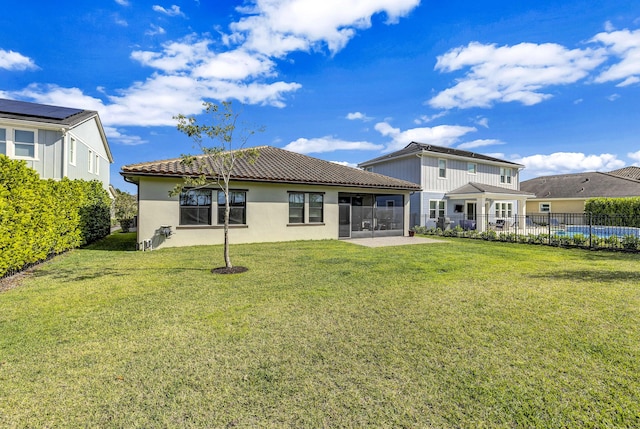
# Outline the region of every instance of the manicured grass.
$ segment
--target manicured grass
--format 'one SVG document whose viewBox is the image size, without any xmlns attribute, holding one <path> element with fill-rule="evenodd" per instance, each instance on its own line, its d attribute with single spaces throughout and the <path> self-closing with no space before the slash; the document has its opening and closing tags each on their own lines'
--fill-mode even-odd
<svg viewBox="0 0 640 429">
<path fill-rule="evenodd" d="M 66 254 L 42 265 L 17 287 L 0 293 L 0 427 L 469 427 L 586 428 L 640 427 L 640 256 L 460 239 L 434 244 L 370 249 L 339 241 L 305 242 L 232 246 L 232 260 L 250 271 L 235 275 L 212 275 L 209 270 L 222 264 L 222 247 L 197 247 L 140 252 L 127 251 L 133 236 L 117 233 L 99 245 Z"/>
</svg>

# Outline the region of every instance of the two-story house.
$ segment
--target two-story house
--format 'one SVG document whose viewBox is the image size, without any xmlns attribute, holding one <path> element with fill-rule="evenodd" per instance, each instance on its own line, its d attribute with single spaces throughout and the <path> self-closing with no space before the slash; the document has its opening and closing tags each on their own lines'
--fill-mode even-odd
<svg viewBox="0 0 640 429">
<path fill-rule="evenodd" d="M 44 179 L 60 179 L 64 177 L 71 179 L 98 180 L 102 182 L 105 189 L 109 191 L 110 175 L 110 165 L 114 161 L 98 112 L 80 109 L 46 105 L 6 99 L 0 99 L 0 153 L 10 158 L 23 160 Z"/>
<path fill-rule="evenodd" d="M 411 225 L 448 227 L 458 225 L 468 229 L 477 229 L 483 232 L 490 224 L 509 222 L 515 226 L 517 219 L 524 219 L 526 212 L 526 199 L 535 195 L 519 190 L 519 175 L 524 166 L 516 163 L 468 151 L 412 142 L 401 150 L 358 164 L 366 170 L 420 184 L 422 191 L 412 193 L 410 203 Z"/>
</svg>

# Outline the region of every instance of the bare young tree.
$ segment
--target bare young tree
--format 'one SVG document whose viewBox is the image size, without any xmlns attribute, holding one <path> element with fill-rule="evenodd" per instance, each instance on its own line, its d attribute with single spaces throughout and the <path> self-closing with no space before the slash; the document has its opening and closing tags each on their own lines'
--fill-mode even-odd
<svg viewBox="0 0 640 429">
<path fill-rule="evenodd" d="M 205 115 L 209 119 L 200 124 L 195 117 L 180 114 L 174 117 L 178 122 L 177 129 L 185 134 L 193 140 L 202 153 L 200 156 L 182 155 L 181 163 L 192 170 L 194 174 L 183 177 L 183 182 L 175 186 L 169 194 L 173 196 L 180 194 L 185 188 L 198 189 L 215 185 L 223 192 L 225 199 L 224 222 L 224 257 L 226 270 L 230 271 L 233 267 L 230 257 L 229 245 L 230 191 L 229 186 L 238 160 L 245 158 L 250 162 L 255 162 L 259 151 L 245 147 L 250 137 L 256 133 L 264 131 L 264 127 L 256 128 L 242 125 L 237 122 L 242 111 L 235 112 L 231 102 L 223 102 L 219 105 L 204 101 Z M 216 143 L 212 146 L 205 145 L 205 141 Z"/>
</svg>

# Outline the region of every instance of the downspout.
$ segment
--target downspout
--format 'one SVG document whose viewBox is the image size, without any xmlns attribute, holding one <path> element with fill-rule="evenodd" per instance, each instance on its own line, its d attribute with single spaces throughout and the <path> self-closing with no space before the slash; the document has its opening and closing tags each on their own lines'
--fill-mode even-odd
<svg viewBox="0 0 640 429">
<path fill-rule="evenodd" d="M 67 133 L 67 128 L 60 128 L 61 135 L 62 147 L 62 177 L 60 178 L 68 177 L 68 145 L 69 145 Z"/>
</svg>

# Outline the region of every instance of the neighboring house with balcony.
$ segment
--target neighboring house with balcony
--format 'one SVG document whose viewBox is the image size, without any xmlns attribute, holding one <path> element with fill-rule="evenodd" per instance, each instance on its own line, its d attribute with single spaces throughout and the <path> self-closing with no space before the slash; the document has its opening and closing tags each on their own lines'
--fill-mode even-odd
<svg viewBox="0 0 640 429">
<path fill-rule="evenodd" d="M 543 176 L 521 182 L 521 190 L 535 194 L 534 198 L 527 200 L 527 213 L 584 213 L 585 204 L 588 199 L 604 197 L 613 198 L 640 197 L 640 180 L 633 177 L 640 177 L 640 167 L 627 167 L 610 173 L 594 172 L 589 172 L 570 174 Z"/>
<path fill-rule="evenodd" d="M 519 190 L 519 175 L 523 165 L 493 157 L 462 150 L 413 142 L 401 150 L 358 164 L 365 170 L 397 178 L 418 184 L 423 189 L 411 195 L 411 226 L 419 225 L 429 227 L 436 226 L 445 227 L 458 225 L 468 229 L 485 230 L 489 224 L 509 222 L 515 224 L 516 216 L 526 216 L 526 200 L 535 195 Z"/>
<path fill-rule="evenodd" d="M 409 195 L 420 190 L 420 185 L 268 146 L 253 147 L 259 156 L 252 162 L 245 157 L 238 157 L 230 182 L 230 238 L 233 243 L 396 236 L 408 235 L 409 226 Z M 169 197 L 169 192 L 187 176 L 198 175 L 201 167 L 211 179 L 218 175 L 205 155 L 195 157 L 195 166 L 185 166 L 179 158 L 123 166 L 121 173 L 127 181 L 138 186 L 138 242 L 140 249 L 170 246 L 185 246 L 223 243 L 225 198 L 219 186 L 214 184 L 204 188 L 186 189 L 179 195 Z"/>
<path fill-rule="evenodd" d="M 65 177 L 70 179 L 97 180 L 103 183 L 105 190 L 109 191 L 110 177 L 110 165 L 113 159 L 103 127 L 97 112 L 88 110 L 39 104 L 0 98 L 0 153 L 12 159 L 24 160 L 28 166 L 36 171 L 42 179 L 58 179 Z"/>
</svg>

